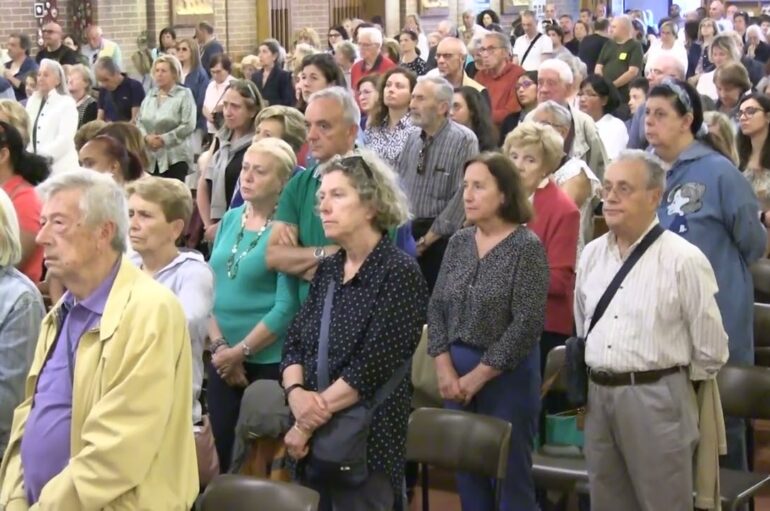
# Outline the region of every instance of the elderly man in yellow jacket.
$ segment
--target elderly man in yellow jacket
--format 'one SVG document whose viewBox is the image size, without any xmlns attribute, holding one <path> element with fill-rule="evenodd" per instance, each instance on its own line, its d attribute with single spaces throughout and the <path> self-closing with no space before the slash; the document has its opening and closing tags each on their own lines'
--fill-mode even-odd
<svg viewBox="0 0 770 511">
<path fill-rule="evenodd" d="M 48 273 L 62 281 L 68 291 L 44 320 L 22 403 L 15 411 L 9 445 L 0 466 L 0 509 L 49 511 L 122 510 L 164 511 L 189 510 L 199 490 L 191 416 L 192 371 L 191 348 L 182 307 L 171 293 L 123 257 L 127 241 L 128 220 L 125 193 L 110 177 L 89 170 L 75 169 L 53 176 L 38 189 L 44 202 L 37 242 L 43 246 Z"/>
</svg>

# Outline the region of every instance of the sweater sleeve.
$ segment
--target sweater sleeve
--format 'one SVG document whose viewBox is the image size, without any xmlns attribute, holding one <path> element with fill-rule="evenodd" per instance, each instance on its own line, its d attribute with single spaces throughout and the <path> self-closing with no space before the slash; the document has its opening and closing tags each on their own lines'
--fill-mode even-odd
<svg viewBox="0 0 770 511">
<path fill-rule="evenodd" d="M 580 223 L 580 214 L 576 207 L 570 208 L 571 204 L 553 201 L 554 209 L 550 213 L 553 219 L 543 242 L 546 252 L 550 275 L 548 297 L 563 297 L 568 295 L 573 291 L 575 283 L 575 272 L 577 245 Z"/>
<path fill-rule="evenodd" d="M 274 304 L 268 313 L 263 317 L 262 321 L 270 332 L 279 337 L 283 336 L 286 332 L 299 307 L 298 296 L 298 283 L 295 277 L 282 273 L 278 273 Z"/>
<path fill-rule="evenodd" d="M 736 170 L 722 174 L 720 182 L 720 187 L 722 214 L 727 230 L 731 235 L 735 244 L 748 265 L 754 262 L 764 255 L 767 242 L 767 232 L 759 220 L 759 205 L 750 183 Z"/>
</svg>

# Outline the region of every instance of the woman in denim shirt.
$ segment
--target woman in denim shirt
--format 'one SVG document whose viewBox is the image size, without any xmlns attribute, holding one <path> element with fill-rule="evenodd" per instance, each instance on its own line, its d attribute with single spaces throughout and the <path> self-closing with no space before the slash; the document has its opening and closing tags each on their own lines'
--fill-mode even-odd
<svg viewBox="0 0 770 511">
<path fill-rule="evenodd" d="M 16 214 L 10 198 L 0 189 L 0 288 L 2 292 L 0 303 L 0 453 L 5 451 L 8 441 L 14 409 L 21 403 L 24 395 L 24 382 L 31 363 L 39 331 L 41 321 L 45 313 L 45 309 L 41 295 L 34 284 L 13 266 L 21 260 L 21 245 Z"/>
<path fill-rule="evenodd" d="M 145 139 L 148 164 L 147 171 L 152 174 L 184 181 L 193 163 L 193 151 L 189 139 L 196 126 L 196 105 L 191 91 L 181 85 L 181 66 L 178 59 L 171 55 L 162 55 L 154 62 L 153 71 L 155 84 L 142 102 L 137 120 L 137 125 Z"/>
</svg>

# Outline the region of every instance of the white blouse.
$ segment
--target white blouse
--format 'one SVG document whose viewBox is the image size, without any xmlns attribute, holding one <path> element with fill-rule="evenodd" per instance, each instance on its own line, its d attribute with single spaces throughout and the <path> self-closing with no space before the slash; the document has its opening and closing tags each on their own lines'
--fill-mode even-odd
<svg viewBox="0 0 770 511">
<path fill-rule="evenodd" d="M 627 148 L 629 137 L 627 128 L 624 122 L 610 114 L 606 114 L 596 122 L 600 138 L 603 142 L 608 159 L 611 161 L 616 158 L 621 151 Z"/>
</svg>

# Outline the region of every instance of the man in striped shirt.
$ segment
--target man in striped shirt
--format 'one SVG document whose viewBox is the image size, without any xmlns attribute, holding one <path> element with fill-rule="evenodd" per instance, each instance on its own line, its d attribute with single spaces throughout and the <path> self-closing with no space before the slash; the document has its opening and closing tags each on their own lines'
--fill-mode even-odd
<svg viewBox="0 0 770 511">
<path fill-rule="evenodd" d="M 478 140 L 471 130 L 452 121 L 448 117 L 453 97 L 453 87 L 444 77 L 424 76 L 419 78 L 412 94 L 410 108 L 413 124 L 421 128 L 409 135 L 399 159 L 397 170 L 401 178 L 403 188 L 410 201 L 411 212 L 414 216 L 412 227 L 417 246 L 418 262 L 432 292 L 449 237 L 462 226 L 464 219 L 464 209 L 462 199 L 462 182 L 465 162 L 478 153 Z"/>
<path fill-rule="evenodd" d="M 592 509 L 598 511 L 623 509 L 645 511 L 693 509 L 693 454 L 699 438 L 698 413 L 691 380 L 712 379 L 728 358 L 727 338 L 715 297 L 717 286 L 714 273 L 706 257 L 699 249 L 676 234 L 666 230 L 651 245 L 628 274 L 587 339 L 585 357 L 590 374 L 585 434 Z M 649 154 L 636 150 L 624 152 L 608 167 L 603 180 L 604 212 L 609 232 L 585 247 L 578 266 L 575 299 L 575 319 L 578 336 L 586 336 L 598 302 L 622 264 L 649 231 L 658 224 L 656 212 L 664 189 L 665 173 L 661 161 Z"/>
</svg>

